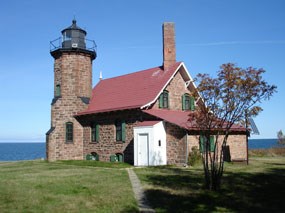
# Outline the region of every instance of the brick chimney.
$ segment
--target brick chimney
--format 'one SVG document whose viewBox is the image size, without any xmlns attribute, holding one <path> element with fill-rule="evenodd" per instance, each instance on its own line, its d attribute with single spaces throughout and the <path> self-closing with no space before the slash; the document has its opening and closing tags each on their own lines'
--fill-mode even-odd
<svg viewBox="0 0 285 213">
<path fill-rule="evenodd" d="M 175 36 L 174 23 L 172 22 L 167 22 L 163 23 L 163 66 L 164 70 L 165 70 L 174 63 L 176 62 L 176 53 L 175 40 Z"/>
</svg>

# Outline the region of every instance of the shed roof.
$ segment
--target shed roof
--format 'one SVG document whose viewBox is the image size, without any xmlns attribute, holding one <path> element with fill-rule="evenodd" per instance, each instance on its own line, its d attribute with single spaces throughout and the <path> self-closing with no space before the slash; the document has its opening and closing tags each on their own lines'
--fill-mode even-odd
<svg viewBox="0 0 285 213">
<path fill-rule="evenodd" d="M 200 128 L 198 128 L 195 121 L 188 118 L 190 118 L 189 115 L 191 112 L 187 111 L 169 110 L 165 109 L 147 109 L 149 110 L 144 110 L 142 111 L 157 118 L 164 120 L 168 122 L 176 125 L 187 130 L 200 130 Z M 234 124 L 233 124 L 231 128 L 231 131 L 238 132 L 246 132 L 246 128 L 240 125 Z"/>
<path fill-rule="evenodd" d="M 136 125 L 134 126 L 137 127 L 147 127 L 156 125 L 158 123 L 162 121 L 160 120 L 155 120 L 153 121 L 146 121 L 140 122 Z"/>
</svg>

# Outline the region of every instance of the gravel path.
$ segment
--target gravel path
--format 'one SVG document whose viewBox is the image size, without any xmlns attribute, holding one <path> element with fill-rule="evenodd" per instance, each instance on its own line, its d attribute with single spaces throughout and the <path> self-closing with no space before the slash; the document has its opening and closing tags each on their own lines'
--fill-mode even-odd
<svg viewBox="0 0 285 213">
<path fill-rule="evenodd" d="M 148 202 L 143 189 L 141 186 L 140 181 L 135 173 L 132 168 L 127 168 L 127 169 L 132 186 L 135 196 L 136 199 L 138 203 L 139 209 L 140 212 L 145 213 L 153 213 L 155 212 L 154 209 L 151 208 Z"/>
</svg>

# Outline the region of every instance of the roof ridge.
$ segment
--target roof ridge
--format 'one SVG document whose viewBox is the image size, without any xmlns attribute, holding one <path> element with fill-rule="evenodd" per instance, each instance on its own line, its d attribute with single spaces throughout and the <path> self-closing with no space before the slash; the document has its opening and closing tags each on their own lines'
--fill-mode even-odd
<svg viewBox="0 0 285 213">
<path fill-rule="evenodd" d="M 146 69 L 133 72 L 125 74 L 112 77 L 104 79 L 102 79 L 102 81 L 107 80 L 113 79 L 116 78 L 123 77 L 136 74 L 142 72 L 148 71 L 156 68 L 159 69 L 163 70 L 162 69 L 162 66 L 156 66 L 158 67 L 154 67 Z"/>
<path fill-rule="evenodd" d="M 103 79 L 100 81 L 108 80 L 116 78 L 123 77 L 136 74 L 142 72 L 149 71 L 155 69 L 159 69 L 164 71 L 162 64 L 161 66 L 157 66 L 141 70 L 140 70 L 133 72 L 125 74 L 112 77 L 104 79 Z M 181 61 L 173 63 L 174 64 L 170 66 L 173 66 L 177 64 L 183 63 L 184 62 Z"/>
</svg>

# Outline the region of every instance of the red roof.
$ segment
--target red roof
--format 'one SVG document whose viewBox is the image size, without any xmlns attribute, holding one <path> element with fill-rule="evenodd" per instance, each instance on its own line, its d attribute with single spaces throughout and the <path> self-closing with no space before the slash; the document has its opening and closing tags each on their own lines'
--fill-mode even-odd
<svg viewBox="0 0 285 213">
<path fill-rule="evenodd" d="M 158 123 L 162 121 L 158 120 L 155 120 L 157 121 L 146 121 L 140 122 L 134 126 L 139 127 L 153 126 Z"/>
<path fill-rule="evenodd" d="M 197 123 L 194 121 L 190 121 L 189 118 L 189 114 L 192 112 L 186 111 L 169 110 L 165 109 L 149 109 L 147 110 L 143 110 L 143 112 L 144 112 L 151 115 L 176 125 L 187 130 L 199 130 L 199 129 L 195 124 Z M 233 126 L 232 124 L 231 130 L 239 132 L 244 132 L 247 130 L 244 127 L 236 124 L 234 124 Z"/>
<path fill-rule="evenodd" d="M 107 79 L 101 81 L 93 88 L 91 100 L 87 110 L 78 113 L 78 115 L 91 114 L 96 113 L 105 112 L 128 109 L 142 108 L 147 105 L 151 104 L 155 101 L 171 79 L 174 75 L 180 66 L 181 66 L 182 62 L 175 62 L 172 66 L 165 70 L 161 67 L 156 67 L 149 69 L 125 75 Z"/>
<path fill-rule="evenodd" d="M 166 121 L 170 123 L 174 124 L 185 129 L 190 129 L 193 127 L 190 121 L 189 120 L 189 111 L 168 110 L 166 110 L 168 109 L 150 109 L 146 110 L 143 110 L 143 113 L 144 112 L 151 115 Z"/>
</svg>

